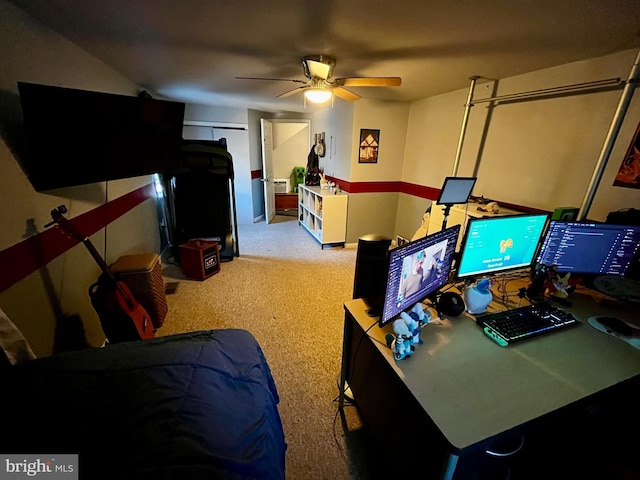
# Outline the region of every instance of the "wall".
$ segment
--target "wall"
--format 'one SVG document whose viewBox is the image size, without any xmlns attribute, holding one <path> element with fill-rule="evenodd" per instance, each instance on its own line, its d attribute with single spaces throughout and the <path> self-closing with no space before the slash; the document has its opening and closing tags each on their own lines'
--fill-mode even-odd
<svg viewBox="0 0 640 480">
<path fill-rule="evenodd" d="M 277 122 L 273 124 L 273 159 L 274 178 L 290 179 L 294 167 L 305 167 L 307 162 L 307 158 L 310 148 L 310 139 L 309 122 L 301 123 L 290 122 Z"/>
<path fill-rule="evenodd" d="M 313 115 L 314 131 L 326 131 L 327 155 L 320 163 L 326 174 L 344 188 L 349 194 L 347 229 L 347 243 L 355 243 L 361 236 L 372 233 L 393 237 L 398 216 L 398 183 L 401 179 L 406 137 L 407 124 L 409 117 L 409 103 L 371 101 L 364 98 L 355 102 L 336 101 L 333 108 L 329 107 Z M 359 141 L 360 129 L 380 129 L 380 146 L 377 164 L 359 163 Z"/>
<path fill-rule="evenodd" d="M 479 103 L 472 107 L 458 171 L 459 176 L 472 175 L 477 171 L 478 180 L 473 194 L 511 203 L 552 211 L 555 207 L 568 206 L 580 207 L 588 187 L 621 96 L 621 90 L 531 100 L 498 105 L 489 110 L 489 103 Z M 451 175 L 466 101 L 467 89 L 416 102 L 411 105 L 406 151 L 402 179 L 434 187 L 441 186 L 445 176 Z M 629 50 L 603 57 L 564 65 L 502 80 L 496 88 L 496 94 L 501 95 L 618 77 L 626 81 L 638 51 Z M 605 220 L 608 211 L 640 205 L 640 190 L 611 186 L 640 119 L 640 96 L 635 92 L 588 216 L 595 220 Z M 478 84 L 474 95 L 475 99 L 491 97 L 495 87 L 491 84 Z"/>
<path fill-rule="evenodd" d="M 62 342 L 56 342 L 56 335 L 76 347 L 103 344 L 104 338 L 96 313 L 90 305 L 87 289 L 101 271 L 82 243 L 66 250 L 73 242 L 58 229 L 45 229 L 44 225 L 51 221 L 51 210 L 63 204 L 68 208 L 67 219 L 82 218 L 99 227 L 89 238 L 109 264 L 125 253 L 158 252 L 160 247 L 157 214 L 150 190 L 144 187 L 152 182 L 149 176 L 61 189 L 41 193 L 35 192 L 16 160 L 25 154 L 17 82 L 24 81 L 136 96 L 140 89 L 135 84 L 76 46 L 45 27 L 5 0 L 0 0 L 0 56 L 2 63 L 0 75 L 0 202 L 5 206 L 0 214 L 2 223 L 0 231 L 0 282 L 6 287 L 0 290 L 0 307 L 23 332 L 37 355 L 46 355 L 61 347 Z M 65 252 L 61 255 L 53 254 L 59 248 Z M 77 119 L 83 123 L 92 119 Z M 92 161 L 88 151 L 87 161 Z"/>
<path fill-rule="evenodd" d="M 339 155 L 325 164 L 326 172 L 336 177 L 350 194 L 347 242 L 354 243 L 361 234 L 374 232 L 393 237 L 397 234 L 411 239 L 446 177 L 452 175 L 469 88 L 465 88 L 405 105 L 376 104 L 363 99 L 351 104 L 341 102 L 314 115 L 314 128 L 337 133 Z M 557 207 L 571 206 L 580 207 L 584 199 L 623 91 L 618 89 L 498 104 L 478 103 L 471 108 L 457 175 L 478 175 L 473 194 L 512 204 L 551 211 Z M 474 93 L 475 100 L 496 96 L 618 77 L 627 80 L 637 54 L 637 50 L 627 50 L 607 56 L 564 65 L 494 82 L 479 80 Z M 632 99 L 587 216 L 602 222 L 611 211 L 640 205 L 640 190 L 611 186 L 640 120 L 640 99 L 637 92 Z M 379 164 L 357 164 L 357 140 L 360 128 L 381 128 Z M 353 135 L 353 142 L 346 150 L 340 140 Z M 395 204 L 395 225 L 388 207 Z"/>
<path fill-rule="evenodd" d="M 326 154 L 319 162 L 319 166 L 323 169 L 326 175 L 335 179 L 349 181 L 351 176 L 351 156 L 353 141 L 352 135 L 354 112 L 354 103 L 340 100 L 336 100 L 333 106 L 329 106 L 315 113 L 312 120 L 312 132 L 325 132 Z"/>
</svg>

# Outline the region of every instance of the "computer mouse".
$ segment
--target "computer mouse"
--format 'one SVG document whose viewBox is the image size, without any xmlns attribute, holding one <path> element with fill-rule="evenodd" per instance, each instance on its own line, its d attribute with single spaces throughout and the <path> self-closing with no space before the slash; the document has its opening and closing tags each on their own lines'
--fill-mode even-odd
<svg viewBox="0 0 640 480">
<path fill-rule="evenodd" d="M 606 334 L 613 336 L 626 342 L 635 348 L 640 350 L 640 328 L 634 326 L 616 317 L 606 316 L 594 316 L 588 318 L 588 323 L 596 329 Z"/>
<path fill-rule="evenodd" d="M 617 333 L 618 333 L 626 337 L 631 337 L 634 333 L 634 329 L 626 323 L 618 318 L 612 317 L 601 316 L 596 318 L 601 324 Z"/>
</svg>

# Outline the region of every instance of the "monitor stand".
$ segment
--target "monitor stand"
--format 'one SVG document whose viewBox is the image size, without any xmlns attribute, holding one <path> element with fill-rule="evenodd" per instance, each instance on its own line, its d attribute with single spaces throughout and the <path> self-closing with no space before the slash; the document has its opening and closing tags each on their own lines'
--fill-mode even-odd
<svg viewBox="0 0 640 480">
<path fill-rule="evenodd" d="M 364 299 L 367 306 L 365 313 L 370 317 L 380 317 L 382 313 L 382 309 L 384 300 L 381 298 L 374 298 L 370 297 Z"/>
<path fill-rule="evenodd" d="M 444 206 L 443 213 L 443 217 L 442 230 L 445 230 L 447 225 L 447 221 L 450 211 L 452 204 L 445 204 Z"/>
<path fill-rule="evenodd" d="M 382 312 L 382 308 L 380 307 L 372 307 L 368 309 L 364 312 L 370 317 L 380 317 Z"/>
</svg>

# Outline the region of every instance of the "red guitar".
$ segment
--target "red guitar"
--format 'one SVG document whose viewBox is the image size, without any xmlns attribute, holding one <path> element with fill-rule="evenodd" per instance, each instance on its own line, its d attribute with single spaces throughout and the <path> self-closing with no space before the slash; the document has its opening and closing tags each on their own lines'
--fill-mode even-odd
<svg viewBox="0 0 640 480">
<path fill-rule="evenodd" d="M 53 221 L 45 226 L 49 226 L 55 223 L 74 238 L 82 242 L 86 247 L 103 272 L 98 281 L 89 288 L 91 302 L 99 317 L 103 331 L 110 343 L 153 338 L 155 333 L 149 314 L 142 305 L 137 302 L 124 282 L 117 280 L 88 238 L 80 233 L 69 220 L 62 215 L 67 213 L 66 206 L 62 205 L 51 211 Z"/>
</svg>

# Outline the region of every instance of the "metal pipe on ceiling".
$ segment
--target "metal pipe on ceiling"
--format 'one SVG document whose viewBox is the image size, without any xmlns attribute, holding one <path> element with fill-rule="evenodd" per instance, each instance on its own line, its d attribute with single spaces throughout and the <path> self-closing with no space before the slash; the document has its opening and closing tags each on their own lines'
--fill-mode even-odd
<svg viewBox="0 0 640 480">
<path fill-rule="evenodd" d="M 579 92 L 608 87 L 617 87 L 625 84 L 619 77 L 609 79 L 573 84 L 542 89 L 505 95 L 479 99 L 475 100 L 474 104 L 486 102 L 496 102 L 513 100 L 536 97 L 540 96 L 553 95 L 564 93 Z"/>
<path fill-rule="evenodd" d="M 458 169 L 464 140 L 466 132 L 470 109 L 473 105 L 473 95 L 476 82 L 480 77 L 478 76 L 470 77 L 471 83 L 468 94 L 467 100 L 465 106 L 465 110 L 458 144 L 455 158 L 452 172 L 452 176 L 457 176 Z"/>
</svg>

